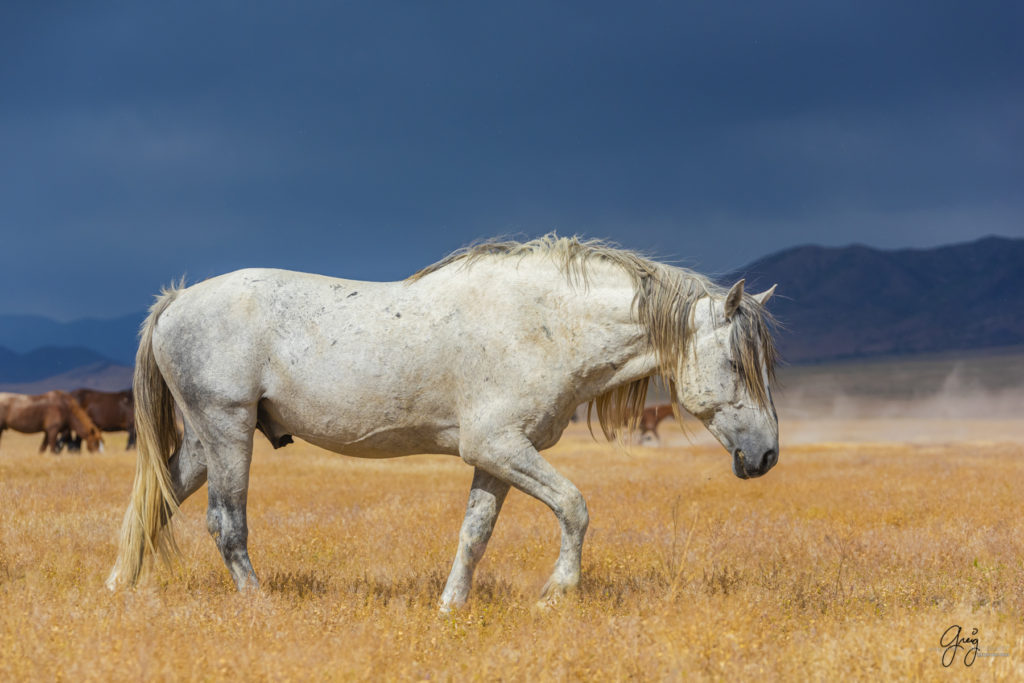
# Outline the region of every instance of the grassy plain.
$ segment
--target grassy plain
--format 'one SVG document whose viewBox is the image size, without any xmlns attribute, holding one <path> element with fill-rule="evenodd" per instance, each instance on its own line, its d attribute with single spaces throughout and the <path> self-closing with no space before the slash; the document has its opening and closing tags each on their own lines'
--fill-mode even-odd
<svg viewBox="0 0 1024 683">
<path fill-rule="evenodd" d="M 629 454 L 591 440 L 584 427 L 574 425 L 547 457 L 584 491 L 591 513 L 580 591 L 550 610 L 533 606 L 558 552 L 558 528 L 551 512 L 514 490 L 503 511 L 465 611 L 440 617 L 434 608 L 452 559 L 472 471 L 454 458 L 427 455 L 381 462 L 343 458 L 300 442 L 275 452 L 258 436 L 250 495 L 250 551 L 264 587 L 258 595 L 237 595 L 205 529 L 205 493 L 186 500 L 177 528 L 184 556 L 176 570 L 158 569 L 137 589 L 110 594 L 103 586 L 135 464 L 114 434 L 104 455 L 37 455 L 38 437 L 5 433 L 0 444 L 0 680 L 206 680 L 483 679 L 932 680 L 965 674 L 985 680 L 1024 680 L 1024 427 L 1015 419 L 888 418 L 886 432 L 870 419 L 831 417 L 841 434 L 809 418 L 782 422 L 782 462 L 761 480 L 741 481 L 732 476 L 726 454 L 694 428 L 692 442 L 672 423 L 662 425 L 662 447 L 636 447 Z M 942 668 L 941 636 L 953 624 L 975 630 L 982 655 L 966 667 L 962 648 L 950 668 Z"/>
</svg>

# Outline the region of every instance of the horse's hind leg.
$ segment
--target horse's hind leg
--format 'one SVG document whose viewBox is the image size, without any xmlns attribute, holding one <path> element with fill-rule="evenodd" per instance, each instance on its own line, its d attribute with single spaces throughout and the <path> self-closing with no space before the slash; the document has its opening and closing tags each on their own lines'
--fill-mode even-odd
<svg viewBox="0 0 1024 683">
<path fill-rule="evenodd" d="M 498 515 L 510 485 L 477 467 L 475 471 L 468 503 L 459 538 L 459 544 L 455 560 L 440 601 L 440 608 L 445 611 L 465 604 L 471 585 L 474 569 L 484 553 Z"/>
<path fill-rule="evenodd" d="M 186 423 L 181 445 L 168 462 L 168 467 L 171 482 L 176 502 L 180 504 L 200 488 L 207 478 L 207 468 L 202 445 L 198 438 Z"/>
<path fill-rule="evenodd" d="M 208 485 L 207 526 L 238 589 L 258 588 L 258 582 L 247 551 L 247 530 L 246 507 L 255 422 L 255 407 L 241 407 L 202 411 L 202 428 L 194 423 L 205 460 L 204 472 Z M 199 470 L 194 470 L 192 482 L 197 488 L 201 483 Z"/>
<path fill-rule="evenodd" d="M 247 531 L 246 504 L 251 454 L 242 462 L 238 462 L 226 471 L 211 468 L 208 473 L 208 500 L 207 523 L 208 530 L 215 541 L 238 589 L 259 588 L 259 583 L 252 566 L 247 549 Z"/>
</svg>

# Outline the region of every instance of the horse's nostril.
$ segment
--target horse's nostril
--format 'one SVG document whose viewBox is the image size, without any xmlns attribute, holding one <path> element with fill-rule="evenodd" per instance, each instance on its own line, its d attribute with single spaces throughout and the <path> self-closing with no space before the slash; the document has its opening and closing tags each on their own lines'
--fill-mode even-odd
<svg viewBox="0 0 1024 683">
<path fill-rule="evenodd" d="M 770 467 L 776 463 L 778 455 L 777 451 L 774 449 L 769 449 L 764 455 L 763 459 L 763 463 Z"/>
</svg>

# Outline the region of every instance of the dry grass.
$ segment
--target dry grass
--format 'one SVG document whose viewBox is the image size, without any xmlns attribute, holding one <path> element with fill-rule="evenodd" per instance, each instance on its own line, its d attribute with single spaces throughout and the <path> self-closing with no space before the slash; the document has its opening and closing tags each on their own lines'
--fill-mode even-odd
<svg viewBox="0 0 1024 683">
<path fill-rule="evenodd" d="M 961 657 L 952 669 L 987 679 L 1024 679 L 1024 449 L 1019 441 L 986 444 L 981 433 L 954 443 L 818 443 L 784 446 L 781 464 L 764 479 L 744 482 L 733 477 L 724 451 L 703 443 L 640 449 L 628 456 L 591 440 L 575 426 L 548 458 L 580 486 L 592 511 L 580 592 L 550 611 L 532 608 L 558 550 L 557 524 L 544 506 L 514 491 L 506 504 L 466 610 L 448 618 L 434 609 L 451 561 L 472 472 L 454 458 L 428 456 L 376 462 L 337 457 L 301 443 L 276 452 L 258 439 L 250 499 L 250 549 L 264 588 L 258 595 L 237 595 L 205 529 L 203 493 L 184 503 L 179 532 L 185 557 L 177 571 L 159 570 L 138 589 L 110 594 L 103 587 L 133 470 L 133 455 L 39 456 L 37 438 L 4 433 L 0 457 L 0 680 L 189 679 L 662 679 L 936 679 L 953 673 L 940 665 L 939 638 L 954 623 L 977 629 L 982 651 L 1009 653 L 1004 657 L 979 657 L 968 670 Z M 678 428 L 665 424 L 666 444 L 680 444 Z"/>
</svg>

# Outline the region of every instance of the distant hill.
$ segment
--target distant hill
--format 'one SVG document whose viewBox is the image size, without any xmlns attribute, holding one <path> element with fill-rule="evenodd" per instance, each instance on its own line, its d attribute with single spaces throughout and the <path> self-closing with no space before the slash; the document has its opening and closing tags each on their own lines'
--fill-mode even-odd
<svg viewBox="0 0 1024 683">
<path fill-rule="evenodd" d="M 11 391 L 21 393 L 39 393 L 52 389 L 72 389 L 84 386 L 102 390 L 120 390 L 131 385 L 131 368 L 116 363 L 90 349 L 79 347 L 43 347 L 21 354 L 0 346 L 0 391 Z"/>
<path fill-rule="evenodd" d="M 721 279 L 724 284 L 746 276 L 749 291 L 758 292 L 776 282 L 780 286 L 769 307 L 785 326 L 778 337 L 786 361 L 799 363 L 872 356 L 987 348 L 1024 344 L 1024 239 L 989 237 L 977 241 L 924 250 L 910 249 L 885 251 L 858 245 L 839 248 L 802 246 L 767 256 Z"/>
<path fill-rule="evenodd" d="M 37 394 L 56 389 L 67 391 L 84 387 L 105 391 L 118 391 L 132 387 L 132 368 L 124 366 L 102 362 L 81 366 L 58 374 L 23 382 L 0 382 L 0 391 L 30 394 Z"/>
<path fill-rule="evenodd" d="M 28 315 L 0 315 L 0 346 L 18 353 L 26 353 L 42 347 L 82 347 L 93 350 L 97 354 L 123 365 L 133 365 L 138 341 L 137 332 L 146 314 L 140 312 L 111 319 L 87 318 L 64 323 L 40 316 Z"/>
<path fill-rule="evenodd" d="M 113 362 L 92 350 L 80 347 L 61 348 L 47 347 L 41 348 L 22 354 L 0 347 L 0 382 L 29 382 L 89 365 L 113 365 Z"/>
</svg>

